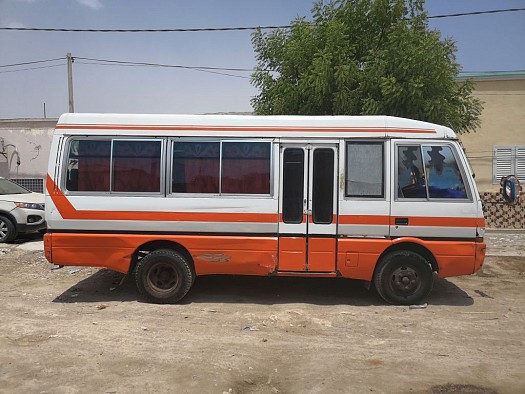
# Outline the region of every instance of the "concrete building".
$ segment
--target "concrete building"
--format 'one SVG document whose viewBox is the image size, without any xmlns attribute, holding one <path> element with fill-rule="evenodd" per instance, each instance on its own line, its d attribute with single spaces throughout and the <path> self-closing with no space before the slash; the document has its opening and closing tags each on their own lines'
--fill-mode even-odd
<svg viewBox="0 0 525 394">
<path fill-rule="evenodd" d="M 16 180 L 22 185 L 34 191 L 42 192 L 47 170 L 47 166 L 52 136 L 57 119 L 9 119 L 7 120 L 0 120 L 0 176 Z"/>
<path fill-rule="evenodd" d="M 476 174 L 476 179 L 484 204 L 488 227 L 499 228 L 525 228 L 525 193 L 516 206 L 510 206 L 503 204 L 500 194 L 500 180 L 502 176 L 515 175 L 525 184 L 525 71 L 521 72 L 491 72 L 472 74 L 463 74 L 460 79 L 468 78 L 474 81 L 475 85 L 474 95 L 483 102 L 484 109 L 481 115 L 481 127 L 474 133 L 464 134 L 460 137 L 472 166 Z"/>
<path fill-rule="evenodd" d="M 525 71 L 518 73 L 495 72 L 491 73 L 465 74 L 461 76 L 475 81 L 475 90 L 474 95 L 483 102 L 484 109 L 481 115 L 481 126 L 476 132 L 461 135 L 461 140 L 466 150 L 467 155 L 476 173 L 476 179 L 480 190 L 484 192 L 494 192 L 499 191 L 499 182 L 502 176 L 513 174 L 525 181 Z"/>
</svg>

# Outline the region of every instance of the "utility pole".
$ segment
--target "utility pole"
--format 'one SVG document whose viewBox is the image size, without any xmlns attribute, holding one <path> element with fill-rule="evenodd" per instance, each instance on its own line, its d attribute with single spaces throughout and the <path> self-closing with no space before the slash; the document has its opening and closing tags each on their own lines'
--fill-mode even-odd
<svg viewBox="0 0 525 394">
<path fill-rule="evenodd" d="M 73 89 L 73 84 L 72 67 L 73 59 L 71 55 L 71 53 L 67 53 L 68 84 L 69 104 L 69 112 L 72 113 L 74 112 L 74 108 Z"/>
</svg>

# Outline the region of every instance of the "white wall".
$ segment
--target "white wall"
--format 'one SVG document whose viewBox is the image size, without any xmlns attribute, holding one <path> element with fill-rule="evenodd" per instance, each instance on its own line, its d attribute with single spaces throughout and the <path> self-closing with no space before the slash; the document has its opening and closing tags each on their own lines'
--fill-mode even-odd
<svg viewBox="0 0 525 394">
<path fill-rule="evenodd" d="M 57 119 L 36 121 L 32 120 L 18 120 L 14 121 L 4 120 L 0 121 L 0 139 L 3 139 L 4 145 L 4 149 L 0 154 L 0 176 L 8 178 L 45 178 L 46 176 L 49 153 L 53 133 Z M 17 165 L 18 154 L 20 158 L 20 165 Z"/>
</svg>

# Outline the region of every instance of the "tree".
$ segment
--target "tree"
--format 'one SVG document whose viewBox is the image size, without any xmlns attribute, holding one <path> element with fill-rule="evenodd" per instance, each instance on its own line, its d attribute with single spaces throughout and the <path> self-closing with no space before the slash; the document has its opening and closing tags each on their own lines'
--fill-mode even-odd
<svg viewBox="0 0 525 394">
<path fill-rule="evenodd" d="M 290 29 L 279 29 L 267 34 L 258 29 L 251 38 L 256 54 L 257 66 L 252 76 L 252 83 L 260 93 L 251 99 L 256 114 L 341 115 L 387 115 L 411 118 L 446 125 L 461 133 L 472 131 L 478 126 L 482 107 L 481 102 L 472 95 L 473 85 L 471 81 L 459 82 L 454 79 L 461 69 L 455 58 L 456 44 L 449 38 L 442 40 L 440 33 L 429 29 L 427 15 L 423 8 L 424 0 L 333 0 L 326 4 L 320 0 L 313 5 L 311 22 L 302 17 L 292 21 Z"/>
</svg>

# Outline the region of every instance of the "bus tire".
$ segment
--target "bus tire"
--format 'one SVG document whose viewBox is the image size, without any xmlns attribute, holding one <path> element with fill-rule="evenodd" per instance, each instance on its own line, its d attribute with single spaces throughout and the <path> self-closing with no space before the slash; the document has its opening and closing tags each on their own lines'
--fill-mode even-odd
<svg viewBox="0 0 525 394">
<path fill-rule="evenodd" d="M 405 250 L 403 251 L 396 251 L 386 255 L 380 260 L 379 265 L 374 278 L 374 284 L 380 296 L 387 302 L 392 304 L 405 305 L 418 304 L 428 296 L 432 289 L 434 281 L 434 275 L 431 266 L 427 260 L 417 253 Z"/>
<path fill-rule="evenodd" d="M 149 253 L 138 262 L 135 272 L 135 279 L 138 291 L 147 301 L 160 304 L 174 303 L 182 299 L 190 289 L 194 281 L 194 274 L 190 264 L 185 257 L 173 250 L 169 249 L 158 249 Z"/>
<path fill-rule="evenodd" d="M 15 226 L 12 221 L 8 218 L 4 216 L 0 216 L 0 243 L 7 243 L 13 241 L 17 236 L 17 231 Z"/>
</svg>

